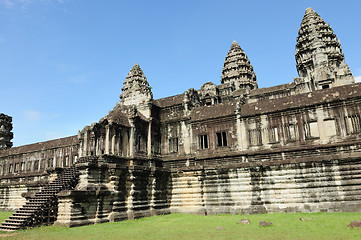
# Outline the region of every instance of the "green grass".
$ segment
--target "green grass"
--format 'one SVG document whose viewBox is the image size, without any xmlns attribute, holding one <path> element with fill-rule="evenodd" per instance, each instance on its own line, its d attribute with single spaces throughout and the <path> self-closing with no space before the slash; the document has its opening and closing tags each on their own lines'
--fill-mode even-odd
<svg viewBox="0 0 361 240">
<path fill-rule="evenodd" d="M 5 221 L 5 219 L 6 219 L 13 214 L 11 213 L 13 212 L 0 212 L 0 223 Z"/>
<path fill-rule="evenodd" d="M 251 215 L 227 215 L 205 216 L 174 214 L 163 216 L 158 216 L 129 221 L 91 225 L 75 228 L 71 228 L 48 226 L 25 230 L 17 231 L 17 235 L 5 239 L 45 239 L 49 240 L 62 239 L 85 239 L 89 240 L 94 239 L 104 239 L 108 240 L 115 239 L 154 239 L 158 240 L 163 239 L 255 239 L 259 240 L 286 239 L 298 240 L 305 239 L 329 240 L 336 239 L 344 240 L 357 239 L 361 239 L 361 229 L 351 229 L 346 226 L 351 222 L 361 218 L 361 213 L 298 213 L 296 214 L 274 213 L 273 214 Z M 270 221 L 274 224 L 269 227 L 259 227 L 258 225 L 260 220 Z M 252 224 L 246 225 L 236 224 L 242 218 L 249 218 Z M 312 218 L 310 221 L 300 221 L 299 217 Z M 10 213 L 1 213 L 0 216 L 3 220 Z M 216 226 L 221 226 L 225 230 L 216 230 Z"/>
</svg>

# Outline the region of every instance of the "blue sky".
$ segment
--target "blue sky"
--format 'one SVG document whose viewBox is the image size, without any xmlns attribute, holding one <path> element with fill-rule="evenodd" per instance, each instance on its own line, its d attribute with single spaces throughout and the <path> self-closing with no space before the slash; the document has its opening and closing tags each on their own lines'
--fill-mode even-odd
<svg viewBox="0 0 361 240">
<path fill-rule="evenodd" d="M 150 83 L 155 99 L 182 93 L 190 88 L 199 89 L 202 84 L 209 81 L 219 84 L 224 60 L 233 40 L 237 40 L 248 56 L 256 73 L 259 87 L 267 87 L 290 82 L 297 76 L 294 56 L 296 40 L 300 24 L 306 8 L 311 6 L 332 27 L 341 42 L 347 63 L 356 78 L 361 80 L 361 70 L 360 17 L 361 1 L 308 0 L 256 1 L 149 1 L 42 0 L 0 0 L 0 111 L 13 117 L 14 146 L 18 146 L 77 134 L 83 127 L 97 121 L 108 113 L 119 99 L 123 82 L 127 74 L 135 63 L 139 63 Z"/>
</svg>

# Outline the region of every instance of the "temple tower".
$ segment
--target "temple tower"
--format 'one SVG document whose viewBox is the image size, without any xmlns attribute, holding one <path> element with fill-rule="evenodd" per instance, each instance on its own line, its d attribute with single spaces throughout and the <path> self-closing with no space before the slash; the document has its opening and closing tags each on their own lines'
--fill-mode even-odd
<svg viewBox="0 0 361 240">
<path fill-rule="evenodd" d="M 249 89 L 247 90 L 255 89 L 259 86 L 257 86 L 256 76 L 250 63 L 250 61 L 245 53 L 237 42 L 233 41 L 230 49 L 225 59 L 224 66 L 223 65 L 221 84 L 234 84 L 235 89 Z"/>
<path fill-rule="evenodd" d="M 348 66 L 345 61 L 340 42 L 330 26 L 311 8 L 307 8 L 298 33 L 295 56 L 299 77 L 298 81 L 305 83 L 307 90 L 311 91 L 321 89 L 353 83 L 354 79 Z"/>
<path fill-rule="evenodd" d="M 11 132 L 12 128 L 12 117 L 8 116 L 4 114 L 0 113 L 0 150 L 11 148 L 13 144 L 12 144 L 11 140 L 13 139 L 13 133 Z"/>
<path fill-rule="evenodd" d="M 151 116 L 150 115 L 150 106 L 153 99 L 153 95 L 151 91 L 151 87 L 149 85 L 148 81 L 139 65 L 140 64 L 135 64 L 128 74 L 125 81 L 124 80 L 124 85 L 122 89 L 122 93 L 120 96 L 122 105 L 130 105 L 137 106 L 137 110 L 147 117 Z"/>
</svg>

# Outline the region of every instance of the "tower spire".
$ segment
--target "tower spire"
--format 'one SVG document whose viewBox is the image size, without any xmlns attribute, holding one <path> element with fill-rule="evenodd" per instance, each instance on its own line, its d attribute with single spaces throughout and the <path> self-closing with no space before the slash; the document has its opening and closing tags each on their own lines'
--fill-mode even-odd
<svg viewBox="0 0 361 240">
<path fill-rule="evenodd" d="M 234 84 L 236 89 L 241 89 L 239 88 L 248 89 L 253 89 L 257 88 L 256 76 L 253 70 L 253 68 L 247 56 L 243 50 L 237 42 L 233 41 L 230 49 L 225 59 L 224 66 L 223 65 L 221 84 L 229 83 Z"/>
<path fill-rule="evenodd" d="M 138 63 L 136 63 L 132 68 L 128 74 L 124 82 L 124 85 L 122 89 L 122 93 L 120 97 L 123 105 L 137 105 L 151 101 L 153 97 L 148 81 Z"/>
<path fill-rule="evenodd" d="M 300 78 L 303 78 L 306 82 L 310 82 L 311 89 L 318 89 L 351 83 L 354 81 L 351 72 L 345 62 L 345 61 L 340 42 L 330 26 L 311 8 L 307 8 L 300 27 L 298 34 L 295 54 L 297 70 Z"/>
</svg>

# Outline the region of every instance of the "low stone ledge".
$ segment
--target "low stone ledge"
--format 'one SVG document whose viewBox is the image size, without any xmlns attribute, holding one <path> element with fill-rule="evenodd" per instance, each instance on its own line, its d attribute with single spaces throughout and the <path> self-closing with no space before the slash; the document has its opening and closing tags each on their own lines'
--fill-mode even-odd
<svg viewBox="0 0 361 240">
<path fill-rule="evenodd" d="M 243 168 L 268 167 L 283 165 L 295 164 L 312 163 L 326 163 L 337 162 L 341 163 L 343 161 L 356 161 L 360 160 L 361 162 L 361 157 L 347 157 L 343 158 L 338 156 L 322 156 L 318 157 L 306 157 L 302 159 L 275 160 L 260 162 L 262 161 L 253 162 L 235 163 L 231 163 L 227 165 L 217 164 L 211 164 L 207 166 L 207 164 L 203 165 L 190 166 L 171 169 L 171 173 L 182 172 L 198 171 L 205 170 L 212 170 L 216 169 L 220 171 L 225 171 L 231 169 Z"/>
<path fill-rule="evenodd" d="M 43 181 L 30 181 L 16 182 L 2 183 L 0 184 L 0 188 L 18 187 L 42 187 L 48 184 L 50 182 L 45 180 Z"/>
<path fill-rule="evenodd" d="M 99 189 L 97 190 L 63 190 L 61 191 L 56 195 L 60 198 L 84 198 L 92 196 L 103 196 L 111 194 L 112 193 L 108 190 Z"/>
<path fill-rule="evenodd" d="M 44 170 L 45 171 L 37 172 L 20 172 L 12 174 L 8 174 L 3 176 L 0 176 L 0 180 L 3 179 L 13 179 L 27 177 L 36 177 L 49 175 L 49 173 Z"/>
<path fill-rule="evenodd" d="M 83 197 L 83 198 L 87 196 L 95 196 L 96 194 L 96 192 L 95 191 L 85 190 L 62 190 L 56 195 L 60 198 L 73 197 Z"/>
</svg>

